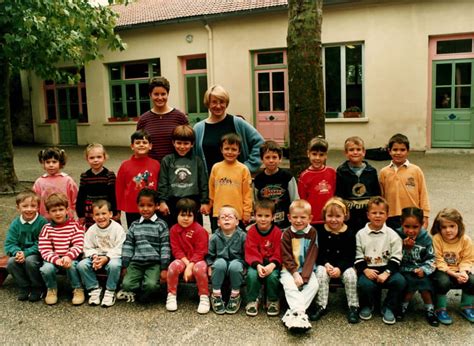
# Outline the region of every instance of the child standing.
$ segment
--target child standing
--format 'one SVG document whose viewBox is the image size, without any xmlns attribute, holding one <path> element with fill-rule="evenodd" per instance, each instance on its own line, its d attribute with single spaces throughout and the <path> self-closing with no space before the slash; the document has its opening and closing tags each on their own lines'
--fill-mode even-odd
<svg viewBox="0 0 474 346">
<path fill-rule="evenodd" d="M 247 296 L 248 302 L 246 308 L 246 314 L 250 316 L 256 316 L 258 313 L 259 303 L 258 299 L 262 283 L 266 284 L 266 295 L 267 299 L 266 306 L 268 316 L 278 316 L 280 311 L 279 302 L 279 280 L 281 265 L 281 251 L 280 246 L 282 233 L 279 227 L 273 224 L 275 212 L 275 203 L 271 200 L 267 199 L 257 200 L 255 207 L 255 214 L 256 224 L 251 227 L 248 231 L 245 244 L 245 260 L 248 266 L 247 279 Z"/>
<path fill-rule="evenodd" d="M 219 227 L 210 239 L 209 246 L 209 252 L 206 258 L 211 278 L 212 289 L 211 302 L 213 310 L 216 314 L 234 314 L 240 309 L 241 300 L 240 289 L 244 281 L 243 275 L 245 266 L 244 257 L 244 248 L 246 233 L 238 227 L 239 221 L 239 215 L 234 207 L 228 206 L 222 206 L 218 213 L 218 223 Z M 226 307 L 222 298 L 222 286 L 226 277 L 230 277 L 231 294 Z"/>
<path fill-rule="evenodd" d="M 361 230 L 356 235 L 356 248 L 355 267 L 359 275 L 358 282 L 358 290 L 361 306 L 359 317 L 364 320 L 371 320 L 375 301 L 374 297 L 378 296 L 377 292 L 382 288 L 388 288 L 387 295 L 382 307 L 383 322 L 387 324 L 392 324 L 396 323 L 395 314 L 399 313 L 401 301 L 401 297 L 406 284 L 404 277 L 398 272 L 402 256 L 402 241 L 395 231 L 385 225 L 388 216 L 389 208 L 387 201 L 381 197 L 372 197 L 368 203 L 368 215 L 369 223 Z"/>
<path fill-rule="evenodd" d="M 131 223 L 141 217 L 137 206 L 137 197 L 140 191 L 144 188 L 157 189 L 160 166 L 159 162 L 149 157 L 148 154 L 152 147 L 149 134 L 143 130 L 138 130 L 131 135 L 131 147 L 133 154 L 131 158 L 123 162 L 118 171 L 116 183 L 116 189 L 117 209 L 126 213 L 127 226 L 130 227 Z"/>
<path fill-rule="evenodd" d="M 346 139 L 344 146 L 347 160 L 337 168 L 336 181 L 336 196 L 341 197 L 345 202 L 349 209 L 350 218 L 346 222 L 348 227 L 356 232 L 364 227 L 368 221 L 367 216 L 367 204 L 370 198 L 381 194 L 380 187 L 377 175 L 377 170 L 366 161 L 364 160 L 365 152 L 364 142 L 360 137 L 354 136 Z"/>
<path fill-rule="evenodd" d="M 204 257 L 208 254 L 209 237 L 207 231 L 198 223 L 194 221 L 194 216 L 197 212 L 197 206 L 194 200 L 187 198 L 183 198 L 178 201 L 176 205 L 176 210 L 178 214 L 177 219 L 178 223 L 171 228 L 170 233 L 170 238 L 172 254 L 175 259 L 169 266 L 167 276 L 168 293 L 166 307 L 168 311 L 177 311 L 177 290 L 179 277 L 182 273 L 186 283 L 194 278 L 197 284 L 200 301 L 197 312 L 201 314 L 205 314 L 209 312 L 210 307 L 207 268 L 207 264 Z"/>
<path fill-rule="evenodd" d="M 144 303 L 149 302 L 151 298 L 159 289 L 160 276 L 165 280 L 167 275 L 166 271 L 170 261 L 171 253 L 169 241 L 169 231 L 166 223 L 155 214 L 159 206 L 158 197 L 156 191 L 146 188 L 138 192 L 137 202 L 140 215 L 139 220 L 134 221 L 129 228 L 122 250 L 122 265 L 126 268 L 126 272 L 122 285 L 123 290 L 117 294 L 117 298 L 121 299 L 125 298 L 129 301 L 134 301 L 134 296 L 138 293 L 138 300 Z"/>
<path fill-rule="evenodd" d="M 47 222 L 45 218 L 38 214 L 40 200 L 37 194 L 31 190 L 27 190 L 20 193 L 16 196 L 16 203 L 17 209 L 20 215 L 16 217 L 10 225 L 5 240 L 5 252 L 10 257 L 7 265 L 7 269 L 14 279 L 19 289 L 18 300 L 23 301 L 28 300 L 32 302 L 39 301 L 41 298 L 43 285 L 44 285 L 40 272 L 40 268 L 42 261 L 38 248 L 38 239 L 41 229 Z"/>
<path fill-rule="evenodd" d="M 401 225 L 400 218 L 401 210 L 406 207 L 417 207 L 423 210 L 424 214 L 424 219 L 423 226 L 425 229 L 428 225 L 428 219 L 430 208 L 427 190 L 424 176 L 422 170 L 417 166 L 408 161 L 408 156 L 410 147 L 408 138 L 401 134 L 396 134 L 390 138 L 388 146 L 390 156 L 392 157 L 391 163 L 380 171 L 380 183 L 382 195 L 388 202 L 389 206 L 389 217 L 386 224 L 393 229 L 399 229 Z"/>
<path fill-rule="evenodd" d="M 446 310 L 447 300 L 446 296 L 450 289 L 455 288 L 462 288 L 461 306 L 461 315 L 469 321 L 474 323 L 474 252 L 473 243 L 470 237 L 465 234 L 465 228 L 461 214 L 455 209 L 445 208 L 439 212 L 434 221 L 431 231 L 435 253 L 435 260 L 436 270 L 433 276 L 433 283 L 435 288 L 436 298 L 436 314 L 440 322 L 447 325 L 452 324 L 452 319 Z"/>
<path fill-rule="evenodd" d="M 47 288 L 47 294 L 44 302 L 49 305 L 53 305 L 57 303 L 57 279 L 56 275 L 59 269 L 64 269 L 67 273 L 68 279 L 73 289 L 72 305 L 81 305 L 85 299 L 79 273 L 77 270 L 77 258 L 82 253 L 84 240 L 84 232 L 83 227 L 74 220 L 68 218 L 68 200 L 67 196 L 61 193 L 53 193 L 45 200 L 46 208 L 51 218 L 51 222 L 44 226 L 39 236 L 39 250 L 44 261 L 40 271 Z"/>
<path fill-rule="evenodd" d="M 327 202 L 323 208 L 323 217 L 326 223 L 318 228 L 318 240 L 319 252 L 317 262 L 319 264 L 316 276 L 318 277 L 319 287 L 316 299 L 316 306 L 314 314 L 310 315 L 310 319 L 314 321 L 318 320 L 327 312 L 327 308 L 329 293 L 329 284 L 332 279 L 341 280 L 344 285 L 349 310 L 347 314 L 347 319 L 349 323 L 356 323 L 360 322 L 358 315 L 359 301 L 357 293 L 357 273 L 353 267 L 355 256 L 355 230 L 344 223 L 349 216 L 348 210 L 342 199 L 334 197 Z"/>
<path fill-rule="evenodd" d="M 213 209 L 212 228 L 214 230 L 220 210 L 224 205 L 230 205 L 236 209 L 236 213 L 245 225 L 249 223 L 252 210 L 252 193 L 251 186 L 252 180 L 248 167 L 237 161 L 241 148 L 241 137 L 234 133 L 231 133 L 223 136 L 220 143 L 220 147 L 224 160 L 214 165 L 211 171 L 209 181 L 209 195 Z"/>
<path fill-rule="evenodd" d="M 202 215 L 209 215 L 209 199 L 208 178 L 204 164 L 201 158 L 194 154 L 192 149 L 195 141 L 195 135 L 193 129 L 188 125 L 179 125 L 173 131 L 172 136 L 172 140 L 175 152 L 164 157 L 161 162 L 158 193 L 160 200 L 160 210 L 161 214 L 168 217 L 168 226 L 176 224 L 178 212 L 176 209 L 176 202 L 182 198 L 189 198 L 195 201 L 198 207 L 194 216 L 195 220 L 202 225 L 203 221 Z"/>
<path fill-rule="evenodd" d="M 310 222 L 312 219 L 311 210 L 311 206 L 306 200 L 296 200 L 291 203 L 289 211 L 289 217 L 291 225 L 283 234 L 281 242 L 282 268 L 280 282 L 282 283 L 286 298 L 289 308 L 282 319 L 283 322 L 290 331 L 306 331 L 312 328 L 307 316 L 306 311 L 317 293 L 319 287 L 317 278 L 315 274 L 316 268 L 316 261 L 318 254 L 317 233 L 316 229 L 311 226 Z"/>
<path fill-rule="evenodd" d="M 312 212 L 312 220 L 310 220 L 312 225 L 323 224 L 322 211 L 323 207 L 328 200 L 334 195 L 336 187 L 336 171 L 331 167 L 326 166 L 328 143 L 323 137 L 316 137 L 311 140 L 308 146 L 307 155 L 311 164 L 309 168 L 303 171 L 300 176 L 298 182 L 298 192 L 300 198 L 306 200 L 310 203 Z"/>
<path fill-rule="evenodd" d="M 89 292 L 89 305 L 97 305 L 101 304 L 104 307 L 109 307 L 115 304 L 115 293 L 120 276 L 121 268 L 121 256 L 122 248 L 126 235 L 123 227 L 112 219 L 113 214 L 110 201 L 104 200 L 95 200 L 92 205 L 93 218 L 96 223 L 90 227 L 85 235 L 84 244 L 84 259 L 78 264 L 77 268 L 80 274 L 85 287 Z M 101 302 L 102 289 L 97 279 L 96 272 L 104 268 L 107 273 L 106 291 Z"/>
<path fill-rule="evenodd" d="M 433 302 L 433 286 L 429 276 L 434 272 L 434 252 L 431 238 L 426 230 L 422 228 L 423 220 L 423 211 L 415 207 L 411 207 L 402 209 L 401 221 L 402 225 L 402 229 L 396 230 L 399 234 L 403 241 L 403 257 L 400 267 L 400 271 L 406 281 L 407 285 L 402 305 L 402 315 L 404 315 L 408 307 L 409 303 L 416 291 L 420 291 L 425 306 L 426 314 L 426 318 L 429 324 L 433 326 L 438 326 L 439 322 L 435 314 Z"/>
<path fill-rule="evenodd" d="M 53 193 L 62 193 L 68 198 L 69 212 L 70 218 L 75 218 L 76 214 L 75 210 L 76 206 L 76 201 L 78 192 L 78 188 L 72 177 L 60 170 L 65 166 L 67 158 L 64 150 L 56 147 L 50 147 L 40 151 L 38 154 L 38 158 L 46 173 L 44 174 L 36 180 L 33 186 L 33 190 L 39 195 L 41 200 L 39 213 L 46 218 L 50 218 L 46 209 L 45 202 L 48 197 Z"/>
<path fill-rule="evenodd" d="M 84 225 L 86 230 L 94 224 L 92 207 L 93 201 L 102 199 L 110 202 L 111 208 L 110 210 L 113 214 L 115 220 L 120 222 L 120 215 L 117 211 L 116 204 L 115 187 L 116 177 L 114 172 L 107 169 L 104 164 L 108 157 L 107 153 L 102 144 L 96 143 L 92 143 L 87 146 L 85 150 L 85 157 L 91 168 L 85 172 L 81 174 L 76 206 L 77 213 L 81 223 Z"/>
<path fill-rule="evenodd" d="M 263 171 L 257 174 L 254 179 L 255 195 L 255 200 L 270 199 L 275 203 L 274 224 L 281 229 L 288 227 L 289 223 L 287 215 L 289 210 L 289 206 L 293 200 L 299 199 L 296 180 L 288 170 L 279 167 L 283 154 L 281 147 L 275 141 L 265 141 L 260 148 L 260 156 L 265 167 Z"/>
</svg>

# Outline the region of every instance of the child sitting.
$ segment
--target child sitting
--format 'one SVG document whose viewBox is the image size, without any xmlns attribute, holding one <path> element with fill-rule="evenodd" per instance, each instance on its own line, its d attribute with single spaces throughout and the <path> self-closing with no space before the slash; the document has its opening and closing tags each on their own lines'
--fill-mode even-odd
<svg viewBox="0 0 474 346">
<path fill-rule="evenodd" d="M 117 299 L 125 299 L 129 302 L 135 301 L 135 295 L 138 295 L 138 300 L 143 303 L 149 302 L 151 298 L 159 289 L 160 277 L 166 279 L 167 275 L 166 270 L 170 262 L 171 252 L 169 242 L 169 231 L 166 223 L 155 214 L 159 206 L 159 201 L 156 191 L 144 187 L 138 194 L 137 202 L 140 218 L 132 223 L 129 228 L 122 249 L 122 266 L 127 269 L 122 285 L 122 291 L 118 292 Z"/>
<path fill-rule="evenodd" d="M 289 308 L 282 319 L 283 323 L 290 331 L 301 332 L 309 330 L 312 326 L 308 319 L 306 311 L 317 293 L 319 287 L 317 278 L 315 274 L 316 266 L 316 260 L 318 255 L 317 236 L 317 231 L 312 227 L 310 223 L 312 219 L 311 210 L 311 206 L 306 200 L 296 200 L 291 203 L 289 211 L 289 218 L 291 225 L 283 234 L 281 244 L 282 267 L 280 282 L 282 283 L 286 298 Z"/>
<path fill-rule="evenodd" d="M 248 231 L 245 246 L 245 260 L 248 266 L 247 279 L 247 299 L 246 314 L 250 316 L 256 316 L 258 313 L 259 303 L 258 299 L 262 283 L 266 283 L 266 295 L 267 299 L 266 306 L 268 316 L 278 316 L 280 311 L 279 304 L 279 280 L 281 264 L 281 253 L 280 246 L 282 234 L 281 230 L 272 223 L 275 213 L 275 203 L 268 199 L 263 199 L 256 202 L 255 209 L 255 214 L 256 224 L 251 227 Z"/>
<path fill-rule="evenodd" d="M 407 285 L 402 305 L 402 316 L 406 313 L 409 303 L 416 291 L 420 291 L 426 310 L 426 318 L 429 324 L 437 327 L 439 323 L 434 311 L 433 298 L 433 286 L 429 276 L 434 272 L 434 252 L 431 238 L 426 230 L 422 228 L 423 220 L 423 211 L 415 207 L 410 207 L 402 209 L 401 219 L 402 229 L 397 230 L 403 241 L 403 257 L 400 267 L 400 271 L 406 281 Z"/>
<path fill-rule="evenodd" d="M 73 289 L 72 305 L 81 305 L 85 299 L 79 273 L 76 268 L 78 256 L 82 253 L 84 240 L 84 232 L 83 227 L 74 220 L 68 218 L 68 200 L 67 196 L 61 193 L 53 193 L 46 199 L 45 206 L 52 221 L 44 226 L 39 236 L 39 250 L 44 261 L 40 271 L 47 288 L 47 294 L 44 302 L 49 305 L 53 305 L 57 303 L 57 279 L 56 275 L 59 269 L 65 269 L 68 279 Z"/>
<path fill-rule="evenodd" d="M 125 240 L 126 235 L 123 227 L 112 219 L 113 215 L 110 201 L 104 200 L 95 200 L 92 205 L 92 211 L 95 224 L 91 226 L 85 235 L 84 246 L 84 259 L 78 264 L 77 268 L 80 274 L 85 287 L 89 292 L 89 305 L 97 305 L 101 304 L 104 307 L 109 307 L 115 304 L 115 293 L 120 277 L 122 263 L 121 258 L 122 246 Z M 97 279 L 96 272 L 104 268 L 107 273 L 106 290 L 101 302 L 102 289 Z"/>
<path fill-rule="evenodd" d="M 355 256 L 355 230 L 350 228 L 344 222 L 349 218 L 348 209 L 341 198 L 333 197 L 327 202 L 323 208 L 323 217 L 326 223 L 318 227 L 318 242 L 319 252 L 317 262 L 319 264 L 316 276 L 318 277 L 319 287 L 316 299 L 316 305 L 314 313 L 310 315 L 310 319 L 314 321 L 318 320 L 327 312 L 327 308 L 329 293 L 329 284 L 332 279 L 337 280 L 341 280 L 344 285 L 349 310 L 347 314 L 347 319 L 349 323 L 357 323 L 360 321 L 358 315 L 359 301 L 357 293 L 357 273 L 353 267 Z"/>
<path fill-rule="evenodd" d="M 212 289 L 211 302 L 213 310 L 216 314 L 234 314 L 240 309 L 241 300 L 240 289 L 244 281 L 244 270 L 245 266 L 244 257 L 244 248 L 246 233 L 238 227 L 239 221 L 239 215 L 234 207 L 228 206 L 224 206 L 220 208 L 218 215 L 218 223 L 219 227 L 211 237 L 209 244 L 209 252 L 206 258 L 211 278 Z M 231 295 L 226 307 L 222 298 L 222 286 L 226 277 L 230 277 Z"/>
<path fill-rule="evenodd" d="M 17 209 L 20 215 L 16 217 L 10 225 L 5 240 L 5 252 L 10 257 L 8 260 L 7 269 L 14 279 L 19 289 L 18 300 L 23 301 L 28 300 L 32 302 L 40 301 L 44 284 L 40 272 L 40 268 L 42 264 L 42 259 L 38 249 L 38 239 L 41 229 L 48 221 L 38 213 L 40 200 L 34 191 L 27 190 L 20 193 L 16 197 L 16 203 Z"/>
<path fill-rule="evenodd" d="M 358 290 L 361 306 L 359 317 L 364 320 L 371 320 L 375 301 L 374 297 L 378 297 L 378 293 L 381 288 L 388 288 L 386 298 L 382 306 L 383 322 L 387 324 L 392 324 L 396 323 L 395 315 L 400 312 L 401 297 L 406 284 L 404 277 L 398 272 L 402 256 L 402 241 L 395 231 L 385 225 L 388 215 L 388 204 L 386 200 L 378 196 L 370 199 L 368 203 L 368 215 L 369 223 L 361 230 L 356 234 L 356 248 L 355 267 L 359 275 L 358 282 Z"/>
<path fill-rule="evenodd" d="M 183 198 L 178 201 L 176 205 L 177 219 L 178 223 L 171 228 L 170 233 L 171 250 L 174 258 L 176 258 L 168 267 L 167 277 L 168 295 L 165 308 L 169 311 L 177 311 L 177 290 L 179 277 L 182 273 L 185 282 L 195 279 L 197 284 L 200 301 L 197 312 L 201 314 L 205 314 L 209 312 L 210 307 L 207 268 L 207 264 L 204 259 L 208 252 L 209 238 L 207 231 L 198 223 L 194 220 L 194 216 L 197 212 L 197 206 L 194 200 L 187 198 Z"/>
<path fill-rule="evenodd" d="M 439 212 L 434 221 L 431 231 L 433 238 L 433 243 L 435 254 L 435 260 L 436 270 L 433 276 L 433 283 L 435 288 L 436 298 L 436 315 L 441 323 L 447 325 L 452 324 L 452 319 L 449 315 L 446 309 L 447 303 L 447 294 L 451 288 L 458 288 L 462 289 L 462 293 L 460 306 L 461 315 L 469 321 L 474 323 L 474 254 L 473 243 L 470 237 L 465 234 L 465 227 L 461 214 L 455 209 L 446 208 Z"/>
</svg>

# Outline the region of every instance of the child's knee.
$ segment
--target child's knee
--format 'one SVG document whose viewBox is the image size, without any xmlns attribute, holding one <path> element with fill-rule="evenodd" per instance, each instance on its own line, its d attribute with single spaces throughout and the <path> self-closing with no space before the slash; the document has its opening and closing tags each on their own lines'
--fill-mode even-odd
<svg viewBox="0 0 474 346">
<path fill-rule="evenodd" d="M 228 267 L 229 273 L 238 273 L 243 274 L 244 268 L 243 263 L 237 260 L 234 260 L 230 262 Z"/>
</svg>

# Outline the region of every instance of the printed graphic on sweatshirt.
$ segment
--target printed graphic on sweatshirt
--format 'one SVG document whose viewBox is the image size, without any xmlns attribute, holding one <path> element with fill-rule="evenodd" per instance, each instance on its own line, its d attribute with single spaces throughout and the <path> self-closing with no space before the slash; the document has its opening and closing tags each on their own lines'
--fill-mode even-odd
<svg viewBox="0 0 474 346">
<path fill-rule="evenodd" d="M 409 177 L 406 182 L 406 184 L 405 184 L 407 188 L 409 188 L 413 189 L 417 186 L 416 185 L 414 177 Z"/>
<path fill-rule="evenodd" d="M 112 240 L 109 233 L 104 235 L 98 235 L 96 236 L 97 242 L 99 248 L 105 250 L 109 250 L 113 248 Z"/>
<path fill-rule="evenodd" d="M 285 190 L 281 185 L 282 184 L 269 184 L 260 190 L 259 194 L 262 199 L 269 199 L 276 203 L 277 204 L 281 201 L 284 196 L 286 192 L 286 188 Z"/>
<path fill-rule="evenodd" d="M 152 172 L 151 174 L 147 169 L 143 173 L 141 172 L 136 175 L 133 179 L 135 183 L 135 189 L 137 190 L 141 190 L 146 187 L 153 188 L 155 184 L 154 183 L 153 181 L 150 181 L 152 176 Z"/>
<path fill-rule="evenodd" d="M 194 184 L 191 181 L 192 176 L 192 172 L 187 168 L 185 167 L 179 167 L 175 169 L 174 174 L 176 178 L 174 182 L 170 184 L 172 188 L 185 188 L 190 187 Z"/>
<path fill-rule="evenodd" d="M 444 252 L 443 255 L 443 257 L 446 263 L 449 265 L 453 266 L 457 264 L 457 257 L 455 252 Z"/>
<path fill-rule="evenodd" d="M 365 184 L 358 182 L 360 183 L 356 183 L 352 188 L 352 193 L 354 197 L 360 197 L 364 196 L 367 191 Z"/>
<path fill-rule="evenodd" d="M 228 187 L 235 186 L 240 187 L 241 184 L 240 181 L 234 181 L 230 178 L 226 177 L 222 177 L 222 178 L 215 180 L 215 184 L 214 184 L 216 188 L 219 186 L 230 186 Z"/>
<path fill-rule="evenodd" d="M 332 189 L 332 187 L 330 183 L 326 180 L 321 180 L 315 187 L 316 192 L 321 195 L 328 194 L 329 194 Z"/>
</svg>

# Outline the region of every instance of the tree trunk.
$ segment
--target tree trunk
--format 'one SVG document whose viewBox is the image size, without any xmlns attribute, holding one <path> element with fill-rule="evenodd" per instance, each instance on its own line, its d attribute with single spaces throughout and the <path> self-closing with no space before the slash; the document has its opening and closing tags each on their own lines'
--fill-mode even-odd
<svg viewBox="0 0 474 346">
<path fill-rule="evenodd" d="M 290 105 L 289 109 L 290 135 L 290 167 L 296 177 L 308 164 L 307 153 L 307 144 L 312 138 L 318 135 L 325 136 L 325 121 L 323 97 L 323 86 L 322 63 L 321 55 L 322 51 L 321 39 L 322 9 L 323 0 L 289 0 L 289 18 L 287 39 L 288 55 L 289 95 Z"/>
<path fill-rule="evenodd" d="M 18 180 L 14 169 L 12 135 L 10 115 L 9 89 L 10 71 L 8 62 L 0 59 L 0 138 L 0 192 L 14 192 L 18 186 Z"/>
</svg>

